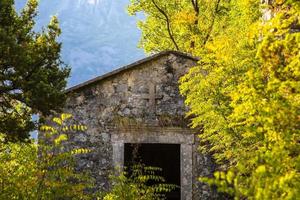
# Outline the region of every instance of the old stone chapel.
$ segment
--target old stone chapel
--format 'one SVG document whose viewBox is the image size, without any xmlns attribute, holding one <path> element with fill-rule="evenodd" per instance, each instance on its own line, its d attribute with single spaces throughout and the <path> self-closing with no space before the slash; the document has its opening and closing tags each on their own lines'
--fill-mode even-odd
<svg viewBox="0 0 300 200">
<path fill-rule="evenodd" d="M 91 169 L 92 173 L 96 180 L 99 188 L 109 188 L 108 175 L 115 166 L 124 166 L 131 159 L 134 144 L 139 144 L 139 152 L 142 160 L 148 165 L 161 167 L 164 171 L 164 175 L 168 182 L 179 185 L 180 189 L 169 194 L 167 199 L 187 200 L 212 199 L 213 195 L 208 186 L 199 182 L 197 177 L 211 175 L 214 166 L 209 156 L 203 155 L 198 151 L 197 137 L 194 131 L 188 127 L 188 122 L 185 118 L 186 109 L 183 97 L 179 94 L 178 83 L 179 78 L 187 72 L 189 68 L 196 64 L 197 59 L 181 52 L 169 51 L 164 51 L 131 64 L 73 87 L 67 90 L 68 97 L 65 112 L 72 113 L 77 122 L 87 125 L 87 131 L 72 136 L 70 140 L 75 147 L 91 148 L 92 152 L 80 158 L 79 167 Z"/>
</svg>

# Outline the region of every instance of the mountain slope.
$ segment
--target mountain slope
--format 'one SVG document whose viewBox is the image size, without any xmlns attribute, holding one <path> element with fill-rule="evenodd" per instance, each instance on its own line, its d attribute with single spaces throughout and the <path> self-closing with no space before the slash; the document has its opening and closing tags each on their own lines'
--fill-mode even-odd
<svg viewBox="0 0 300 200">
<path fill-rule="evenodd" d="M 136 19 L 127 15 L 125 7 L 129 4 L 129 0 L 41 0 L 39 7 L 39 14 L 37 18 L 37 30 L 43 25 L 48 24 L 52 15 L 57 15 L 60 21 L 60 25 L 62 30 L 62 34 L 60 38 L 63 44 L 62 55 L 64 61 L 72 67 L 72 72 L 68 83 L 69 87 L 112 70 L 120 66 L 127 64 L 145 56 L 142 51 L 136 47 L 140 35 L 139 31 L 136 27 Z M 19 10 L 25 4 L 26 0 L 16 0 L 16 6 Z"/>
</svg>

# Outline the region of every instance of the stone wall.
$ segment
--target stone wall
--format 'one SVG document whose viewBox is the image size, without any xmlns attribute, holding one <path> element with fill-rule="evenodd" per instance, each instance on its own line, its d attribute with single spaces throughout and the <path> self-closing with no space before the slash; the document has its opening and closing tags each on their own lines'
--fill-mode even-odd
<svg viewBox="0 0 300 200">
<path fill-rule="evenodd" d="M 138 66 L 120 72 L 97 82 L 69 92 L 65 112 L 73 114 L 76 123 L 84 124 L 88 126 L 87 132 L 70 136 L 69 146 L 78 147 L 83 147 L 91 149 L 91 153 L 80 157 L 78 167 L 91 169 L 93 175 L 96 179 L 98 188 L 105 189 L 109 187 L 108 180 L 108 176 L 113 167 L 113 151 L 111 139 L 113 135 L 119 134 L 122 132 L 129 132 L 138 137 L 139 132 L 142 133 L 152 129 L 173 128 L 171 127 L 186 129 L 187 125 L 184 115 L 187 109 L 185 108 L 183 98 L 179 95 L 178 84 L 179 77 L 186 73 L 188 69 L 196 63 L 195 60 L 170 53 L 148 61 L 143 63 Z M 194 188 L 200 188 L 202 189 L 193 195 L 198 198 L 206 196 L 202 199 L 209 199 L 210 195 L 208 188 L 195 180 L 198 176 L 204 174 L 210 174 L 213 168 L 210 161 L 209 157 L 199 154 L 195 145 L 193 146 L 193 164 Z"/>
</svg>

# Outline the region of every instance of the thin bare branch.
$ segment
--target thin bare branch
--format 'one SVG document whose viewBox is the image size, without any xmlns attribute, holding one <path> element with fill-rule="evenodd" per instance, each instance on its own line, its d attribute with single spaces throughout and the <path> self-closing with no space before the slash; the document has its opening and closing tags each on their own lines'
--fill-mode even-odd
<svg viewBox="0 0 300 200">
<path fill-rule="evenodd" d="M 152 2 L 159 12 L 166 18 L 167 28 L 168 33 L 170 38 L 176 49 L 177 50 L 179 50 L 179 48 L 172 34 L 171 30 L 170 21 L 168 16 L 164 10 L 160 8 L 156 2 L 154 1 L 156 0 L 152 0 Z"/>
<path fill-rule="evenodd" d="M 198 21 L 199 11 L 198 0 L 191 0 L 191 2 L 193 6 L 195 13 L 196 16 L 195 17 L 194 25 L 196 26 L 198 25 Z M 190 44 L 190 48 L 193 49 L 194 49 L 195 45 L 195 41 L 192 40 Z"/>
<path fill-rule="evenodd" d="M 194 12 L 195 10 L 197 17 L 199 13 L 199 11 L 198 0 L 191 0 L 192 6 L 193 4 Z"/>
<path fill-rule="evenodd" d="M 213 27 L 215 23 L 216 16 L 219 9 L 220 1 L 222 0 L 218 0 L 215 7 L 213 15 L 213 18 L 207 34 L 203 42 L 203 46 L 206 44 L 210 37 L 213 29 Z"/>
</svg>

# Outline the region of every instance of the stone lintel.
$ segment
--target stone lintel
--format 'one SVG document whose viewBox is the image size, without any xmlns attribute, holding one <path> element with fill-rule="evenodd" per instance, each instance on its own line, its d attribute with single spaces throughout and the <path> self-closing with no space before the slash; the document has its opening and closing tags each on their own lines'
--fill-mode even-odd
<svg viewBox="0 0 300 200">
<path fill-rule="evenodd" d="M 130 143 L 160 143 L 181 144 L 194 144 L 195 139 L 195 135 L 191 132 L 182 130 L 182 132 L 181 132 L 176 129 L 177 131 L 173 130 L 164 130 L 152 132 L 145 131 L 137 132 L 131 133 L 133 132 L 120 132 L 116 134 L 112 134 L 111 139 L 113 143 L 117 142 Z"/>
</svg>

